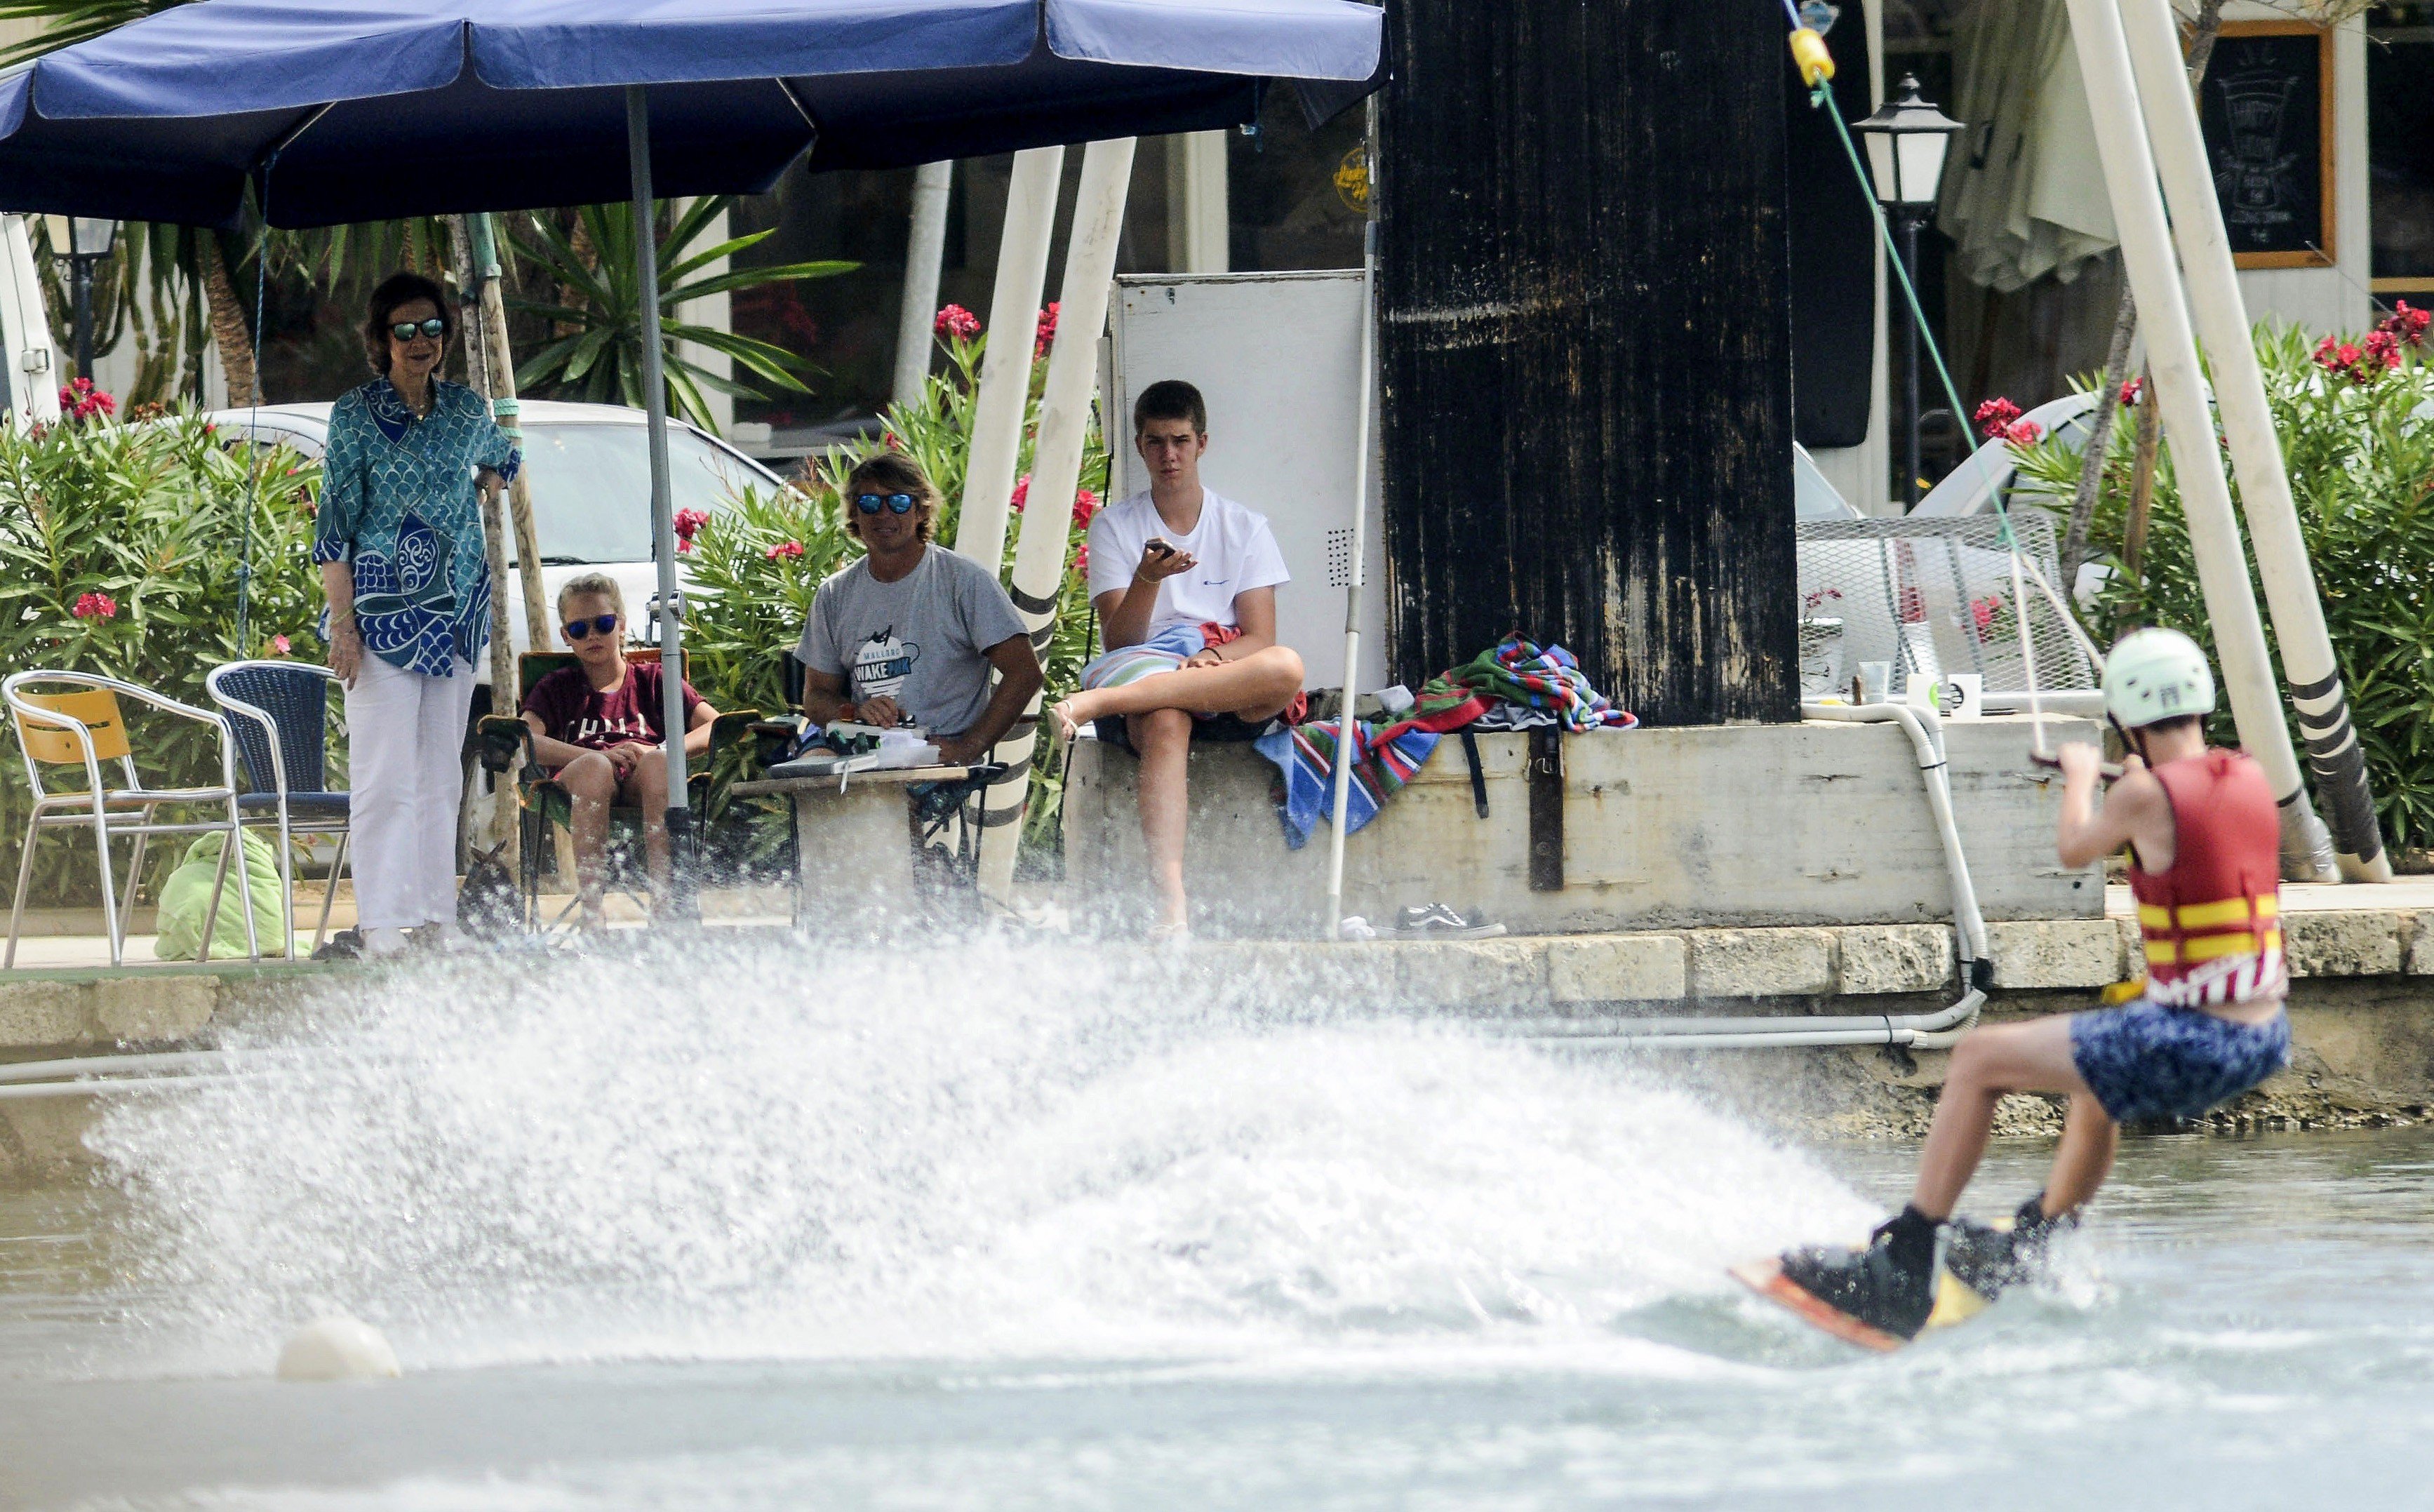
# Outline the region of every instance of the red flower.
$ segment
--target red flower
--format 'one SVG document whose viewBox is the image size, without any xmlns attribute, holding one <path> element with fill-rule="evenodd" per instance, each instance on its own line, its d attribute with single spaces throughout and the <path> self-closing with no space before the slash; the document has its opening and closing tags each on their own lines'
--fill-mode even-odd
<svg viewBox="0 0 2434 1512">
<path fill-rule="evenodd" d="M 789 541 L 769 547 L 763 554 L 768 560 L 791 560 L 797 559 L 804 556 L 804 548 L 799 542 Z"/>
<path fill-rule="evenodd" d="M 1100 507 L 1100 500 L 1093 490 L 1083 489 L 1077 492 L 1074 502 L 1072 515 L 1074 524 L 1079 526 L 1087 527 Z"/>
<path fill-rule="evenodd" d="M 79 596 L 70 612 L 78 619 L 102 619 L 114 618 L 118 609 L 116 601 L 109 594 L 96 592 L 87 592 Z"/>
<path fill-rule="evenodd" d="M 1076 549 L 1074 560 L 1074 570 L 1087 578 L 1088 568 L 1088 547 L 1087 541 Z"/>
<path fill-rule="evenodd" d="M 2121 387 L 2118 393 L 2118 403 L 2125 407 L 2137 403 L 2143 389 L 2144 378 L 2133 378 L 2126 381 Z"/>
<path fill-rule="evenodd" d="M 2376 332 L 2390 335 L 2397 342 L 2414 347 L 2422 344 L 2430 325 L 2434 325 L 2434 311 L 2413 308 L 2405 301 L 2397 301 L 2391 315 L 2376 324 Z"/>
<path fill-rule="evenodd" d="M 2001 438 L 2013 446 L 2022 448 L 2035 445 L 2044 437 L 2042 427 L 2032 421 L 2022 419 L 2012 421 L 2001 430 Z"/>
<path fill-rule="evenodd" d="M 2364 337 L 2362 343 L 2343 342 L 2333 336 L 2324 337 L 2314 350 L 2313 361 L 2329 375 L 2343 378 L 2356 387 L 2368 387 L 2402 363 L 2400 345 L 2407 338 L 2403 331 L 2392 328 L 2398 318 L 2394 316 Z"/>
<path fill-rule="evenodd" d="M 2007 427 L 2021 418 L 2022 412 L 2017 405 L 2006 398 L 1997 397 L 1984 402 L 1976 410 L 1974 419 L 1981 433 L 1989 440 L 2002 438 Z"/>
<path fill-rule="evenodd" d="M 886 449 L 891 452 L 903 453 L 906 449 L 900 436 L 891 429 L 884 432 L 884 441 Z"/>
<path fill-rule="evenodd" d="M 709 515 L 705 511 L 694 509 L 684 509 L 677 512 L 673 519 L 673 530 L 681 541 L 690 543 L 696 532 L 709 522 Z"/>
<path fill-rule="evenodd" d="M 1031 478 L 1030 473 L 1024 473 L 1015 483 L 1010 497 L 1010 508 L 1015 513 L 1020 514 L 1025 508 Z"/>
<path fill-rule="evenodd" d="M 112 396 L 97 388 L 89 378 L 79 377 L 60 388 L 58 397 L 60 408 L 70 419 L 84 420 L 96 414 L 107 416 L 115 414 L 116 403 Z"/>
<path fill-rule="evenodd" d="M 283 657 L 287 655 L 291 648 L 291 642 L 283 633 L 272 637 L 269 643 L 270 647 L 275 654 Z"/>
<path fill-rule="evenodd" d="M 1040 313 L 1036 329 L 1035 347 L 1035 360 L 1049 350 L 1056 332 L 1060 303 L 1052 301 Z"/>
<path fill-rule="evenodd" d="M 934 320 L 934 334 L 937 338 L 952 342 L 968 342 L 979 335 L 982 330 L 982 321 L 971 312 L 958 304 L 950 303 L 939 309 Z"/>
</svg>

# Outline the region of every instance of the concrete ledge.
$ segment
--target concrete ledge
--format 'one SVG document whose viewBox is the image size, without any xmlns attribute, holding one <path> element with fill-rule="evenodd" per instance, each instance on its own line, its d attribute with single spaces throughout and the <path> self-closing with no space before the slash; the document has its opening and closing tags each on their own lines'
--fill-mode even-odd
<svg viewBox="0 0 2434 1512">
<path fill-rule="evenodd" d="M 1549 996 L 1558 1004 L 1679 1001 L 1689 997 L 1688 948 L 1682 935 L 1620 935 L 1616 936 L 1559 937 L 1547 942 Z"/>
<path fill-rule="evenodd" d="M 1837 931 L 1840 955 L 1837 990 L 1845 994 L 1871 994 L 1933 990 L 1945 986 L 1953 976 L 1955 950 L 1952 930 L 1936 925 L 1901 925 L 1873 928 L 1848 927 Z"/>
<path fill-rule="evenodd" d="M 1837 934 L 1831 929 L 1791 927 L 1768 929 L 1697 930 L 1684 933 L 1688 948 L 1690 995 L 1702 999 L 1821 994 L 1834 992 Z"/>
<path fill-rule="evenodd" d="M 2314 977 L 2399 975 L 2408 954 L 2407 935 L 2413 934 L 2414 915 L 2377 910 L 2290 914 L 2282 920 L 2285 948 L 2293 975 Z"/>
<path fill-rule="evenodd" d="M 2001 922 L 1988 924 L 1989 950 L 1996 966 L 1997 987 L 2070 988 L 2095 988 L 2125 979 L 2125 953 L 2120 933 L 2111 919 Z"/>
</svg>

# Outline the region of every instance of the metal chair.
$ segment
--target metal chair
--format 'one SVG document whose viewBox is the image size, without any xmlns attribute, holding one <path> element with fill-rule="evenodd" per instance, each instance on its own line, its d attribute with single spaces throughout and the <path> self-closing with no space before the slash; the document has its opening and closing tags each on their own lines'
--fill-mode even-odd
<svg viewBox="0 0 2434 1512">
<path fill-rule="evenodd" d="M 293 918 L 293 837 L 317 834 L 338 836 L 313 942 L 317 951 L 324 940 L 338 881 L 347 866 L 351 834 L 351 793 L 328 787 L 327 738 L 330 691 L 337 676 L 324 665 L 283 660 L 233 662 L 215 668 L 206 677 L 206 690 L 229 716 L 227 724 L 252 790 L 240 793 L 236 801 L 249 823 L 277 827 L 281 881 L 288 917 Z M 296 947 L 290 931 L 283 953 L 292 957 Z"/>
<path fill-rule="evenodd" d="M 234 753 L 229 726 L 221 717 L 122 679 L 77 672 L 37 670 L 9 675 L 0 685 L 24 757 L 32 802 L 24 840 L 5 959 L 0 967 L 13 968 L 37 840 L 44 829 L 89 827 L 95 840 L 105 924 L 113 966 L 124 965 L 124 923 L 131 911 L 148 840 L 153 834 L 226 834 L 201 934 L 206 960 L 231 859 L 241 866 L 241 822 L 234 782 Z M 121 696 L 213 728 L 218 738 L 224 782 L 217 787 L 147 788 L 137 768 L 120 706 Z M 109 842 L 122 834 L 135 838 L 123 901 L 113 877 Z M 157 816 L 163 806 L 195 808 L 223 804 L 228 808 L 225 819 L 163 822 Z M 44 780 L 44 770 L 81 766 L 85 788 L 54 793 Z M 241 886 L 249 955 L 262 958 L 250 887 Z M 117 761 L 121 779 L 115 786 L 104 779 L 102 763 Z M 31 687 L 61 685 L 77 692 L 32 692 Z"/>
</svg>

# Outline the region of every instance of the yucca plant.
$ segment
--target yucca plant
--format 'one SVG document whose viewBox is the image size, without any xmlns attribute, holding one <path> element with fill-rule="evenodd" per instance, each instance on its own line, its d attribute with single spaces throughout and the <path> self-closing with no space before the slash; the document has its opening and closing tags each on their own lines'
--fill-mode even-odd
<svg viewBox="0 0 2434 1512">
<path fill-rule="evenodd" d="M 623 204 L 581 207 L 571 229 L 545 214 L 509 219 L 510 240 L 528 266 L 561 290 L 557 300 L 511 299 L 510 307 L 542 317 L 565 333 L 526 358 L 516 374 L 520 389 L 532 393 L 543 386 L 557 398 L 643 405 L 642 292 L 635 269 L 635 235 L 631 207 Z M 765 231 L 699 247 L 713 221 L 732 204 L 728 196 L 693 199 L 660 234 L 659 258 L 666 382 L 673 409 L 700 427 L 714 429 L 702 390 L 706 387 L 742 397 L 766 397 L 752 380 L 794 394 L 810 392 L 801 377 L 815 370 L 801 357 L 771 343 L 676 318 L 679 305 L 707 296 L 790 281 L 831 277 L 858 269 L 859 263 L 831 260 L 739 268 L 696 278 L 710 265 L 755 247 L 775 232 Z M 679 356 L 678 341 L 726 354 L 739 370 L 733 378 Z"/>
</svg>

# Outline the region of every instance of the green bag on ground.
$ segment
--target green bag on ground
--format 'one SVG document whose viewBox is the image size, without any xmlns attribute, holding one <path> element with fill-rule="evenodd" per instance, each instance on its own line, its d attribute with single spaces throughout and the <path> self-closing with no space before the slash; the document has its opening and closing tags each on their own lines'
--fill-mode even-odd
<svg viewBox="0 0 2434 1512">
<path fill-rule="evenodd" d="M 263 954 L 279 954 L 287 925 L 276 853 L 271 844 L 256 833 L 247 833 L 242 850 L 243 867 L 230 868 L 214 925 L 211 956 L 215 959 L 243 957 L 249 954 L 243 897 L 246 892 L 252 897 L 256 930 Z M 197 838 L 163 885 L 159 902 L 155 955 L 163 960 L 198 960 L 201 931 L 211 901 L 225 833 L 212 832 Z"/>
</svg>

